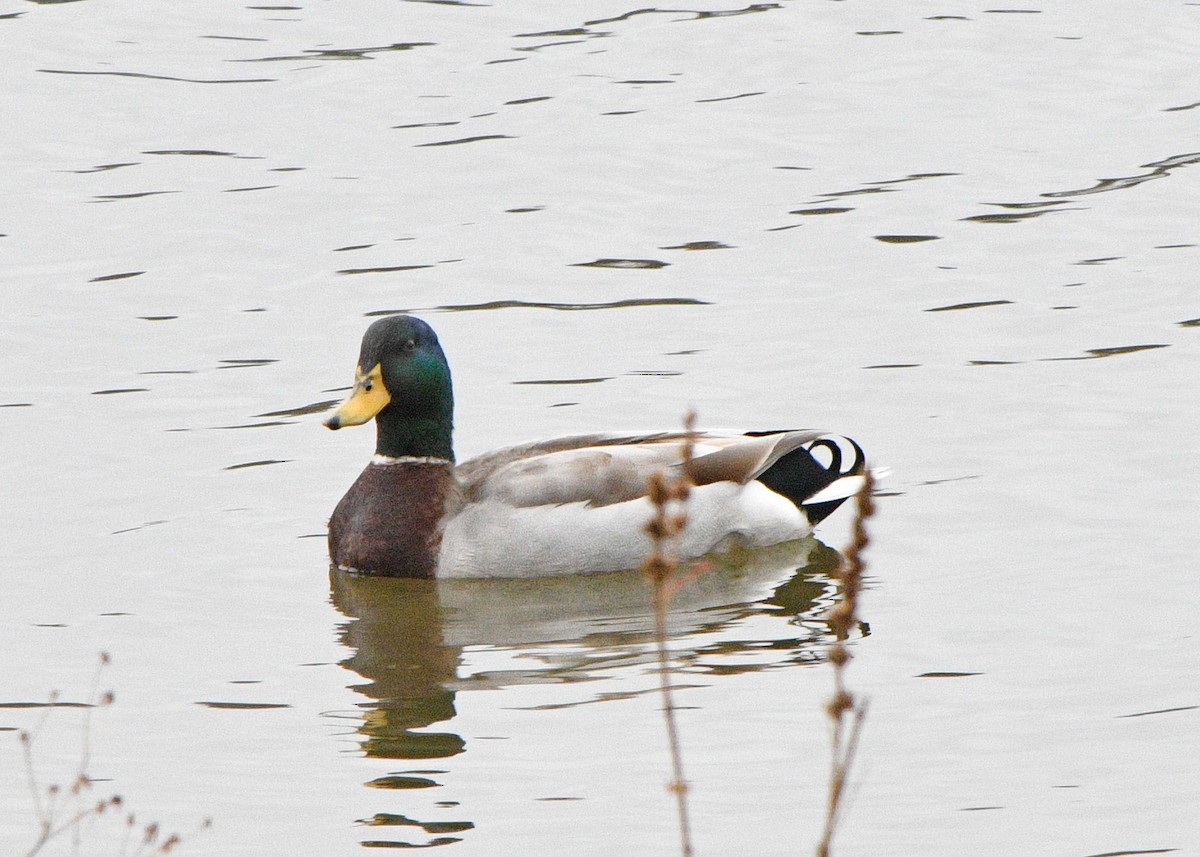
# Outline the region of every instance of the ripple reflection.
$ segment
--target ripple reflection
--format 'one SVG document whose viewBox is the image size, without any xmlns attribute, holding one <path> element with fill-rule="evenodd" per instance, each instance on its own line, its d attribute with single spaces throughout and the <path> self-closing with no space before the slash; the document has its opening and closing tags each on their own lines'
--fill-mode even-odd
<svg viewBox="0 0 1200 857">
<path fill-rule="evenodd" d="M 338 633 L 349 654 L 340 664 L 360 679 L 349 687 L 364 697 L 356 730 L 361 751 L 368 757 L 422 763 L 451 758 L 469 751 L 469 741 L 448 725 L 456 718 L 456 694 L 473 690 L 496 690 L 532 684 L 565 686 L 560 698 L 546 706 L 522 705 L 515 699 L 506 707 L 539 710 L 600 703 L 658 691 L 650 585 L 640 572 L 528 580 L 409 580 L 355 576 L 330 570 L 332 602 L 346 618 Z M 833 591 L 829 575 L 837 566 L 838 554 L 812 538 L 766 550 L 725 556 L 675 597 L 668 619 L 677 673 L 708 684 L 722 677 L 817 662 L 829 628 L 823 617 Z M 419 812 L 459 805 L 457 801 L 430 802 L 424 795 L 443 783 L 444 770 L 412 766 L 370 779 L 365 786 L 388 793 L 387 806 L 360 824 L 396 825 L 433 835 L 448 832 L 446 820 L 418 820 Z M 781 620 L 773 634 L 764 634 L 760 623 L 749 626 L 748 619 L 767 616 Z M 453 833 L 472 829 L 473 821 L 454 820 Z M 429 847 L 437 842 L 392 843 L 393 847 Z"/>
</svg>

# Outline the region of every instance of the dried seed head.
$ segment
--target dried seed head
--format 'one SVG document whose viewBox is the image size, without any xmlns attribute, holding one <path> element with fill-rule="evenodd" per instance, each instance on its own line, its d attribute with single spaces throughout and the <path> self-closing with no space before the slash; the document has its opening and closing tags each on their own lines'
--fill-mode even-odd
<svg viewBox="0 0 1200 857">
<path fill-rule="evenodd" d="M 654 505 L 660 507 L 664 506 L 669 498 L 670 493 L 666 478 L 661 471 L 655 471 L 648 477 L 647 482 L 648 497 Z"/>
<path fill-rule="evenodd" d="M 841 601 L 830 610 L 828 615 L 829 619 L 835 630 L 843 634 L 849 626 L 853 616 L 853 609 L 846 601 Z"/>
<path fill-rule="evenodd" d="M 654 577 L 660 577 L 666 575 L 672 569 L 673 565 L 666 557 L 659 553 L 655 552 L 648 556 L 643 562 L 642 569 L 648 574 Z"/>
<path fill-rule="evenodd" d="M 848 650 L 842 644 L 837 644 L 831 650 L 829 654 L 829 659 L 834 666 L 839 667 L 843 667 L 850 661 L 852 657 Z"/>
<path fill-rule="evenodd" d="M 853 697 L 848 692 L 842 691 L 838 691 L 829 701 L 826 706 L 827 714 L 833 719 L 839 719 L 843 713 L 853 707 Z"/>
</svg>

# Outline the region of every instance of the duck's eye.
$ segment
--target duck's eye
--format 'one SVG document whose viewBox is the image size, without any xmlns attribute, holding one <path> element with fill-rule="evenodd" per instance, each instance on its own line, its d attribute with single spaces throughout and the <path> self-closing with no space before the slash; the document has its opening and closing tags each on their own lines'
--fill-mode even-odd
<svg viewBox="0 0 1200 857">
<path fill-rule="evenodd" d="M 406 351 L 413 351 L 416 345 L 415 340 L 411 339 L 406 339 L 403 344 L 403 349 Z"/>
<path fill-rule="evenodd" d="M 373 381 L 369 379 L 364 381 L 362 386 L 365 392 L 371 392 L 373 389 Z"/>
</svg>

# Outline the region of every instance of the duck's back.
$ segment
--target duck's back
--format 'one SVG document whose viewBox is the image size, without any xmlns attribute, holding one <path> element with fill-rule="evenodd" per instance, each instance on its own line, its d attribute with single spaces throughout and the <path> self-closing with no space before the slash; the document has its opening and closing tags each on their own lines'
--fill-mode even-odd
<svg viewBox="0 0 1200 857">
<path fill-rule="evenodd" d="M 667 433 L 655 435 L 586 435 L 502 450 L 461 464 L 455 472 L 461 486 L 461 505 L 445 519 L 437 577 L 534 577 L 630 569 L 638 566 L 652 547 L 644 528 L 654 512 L 646 495 L 647 476 L 656 471 L 678 472 L 683 467 L 682 434 Z M 756 548 L 807 537 L 812 525 L 841 501 L 827 501 L 818 511 L 805 508 L 803 501 L 863 464 L 859 454 L 849 462 L 836 455 L 826 468 L 807 451 L 821 442 L 817 432 L 698 434 L 688 476 L 694 484 L 687 508 L 688 524 L 682 536 L 681 553 L 686 557 L 698 557 L 733 543 Z"/>
</svg>

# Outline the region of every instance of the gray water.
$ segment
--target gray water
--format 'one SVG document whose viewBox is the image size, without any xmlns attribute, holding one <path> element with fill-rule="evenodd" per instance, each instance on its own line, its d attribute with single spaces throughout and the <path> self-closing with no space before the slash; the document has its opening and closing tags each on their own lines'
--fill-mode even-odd
<svg viewBox="0 0 1200 857">
<path fill-rule="evenodd" d="M 707 427 L 821 427 L 855 436 L 890 474 L 882 486 L 850 685 L 871 703 L 837 854 L 1198 854 L 1200 659 L 1196 617 L 1197 356 L 1200 349 L 1200 5 L 1070 1 L 1054 4 L 787 2 L 664 10 L 605 2 L 232 4 L 0 1 L 0 488 L 0 844 L 21 855 L 38 829 L 17 734 L 50 712 L 34 749 L 39 782 L 68 782 L 80 759 L 81 710 L 38 707 L 56 687 L 66 702 L 86 702 L 99 650 L 114 658 L 99 680 L 117 699 L 90 717 L 90 773 L 145 820 L 185 833 L 185 854 L 358 854 L 364 845 L 437 845 L 449 854 L 673 854 L 677 839 L 643 583 L 638 576 L 479 588 L 328 579 L 324 521 L 371 452 L 371 431 L 325 432 L 316 414 L 348 385 L 369 314 L 412 309 L 437 328 L 455 372 L 459 456 L 529 439 L 608 428 L 674 428 L 691 405 Z M 822 707 L 832 688 L 824 616 L 850 515 L 839 512 L 800 553 L 709 574 L 678 603 L 672 623 L 682 738 L 699 854 L 811 854 L 823 816 L 829 742 Z M 116 853 L 122 825 L 102 820 L 84 835 L 80 853 Z"/>
</svg>

